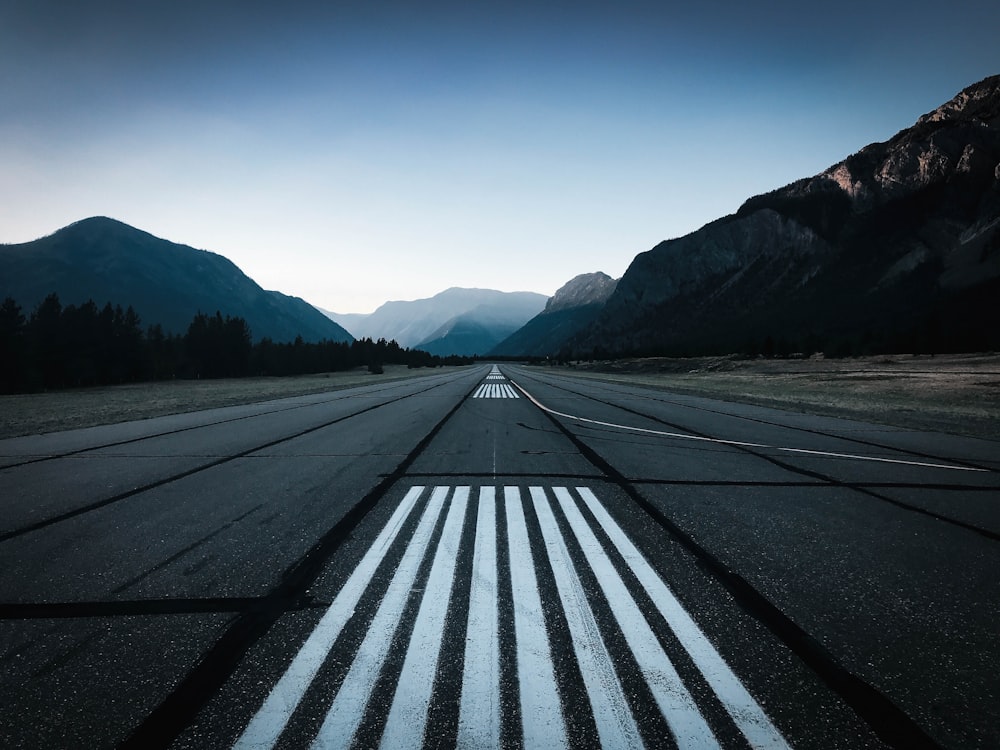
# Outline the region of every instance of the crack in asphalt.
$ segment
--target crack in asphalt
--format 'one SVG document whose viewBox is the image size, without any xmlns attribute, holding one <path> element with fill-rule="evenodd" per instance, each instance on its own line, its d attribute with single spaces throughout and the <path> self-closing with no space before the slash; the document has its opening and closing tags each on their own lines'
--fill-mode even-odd
<svg viewBox="0 0 1000 750">
<path fill-rule="evenodd" d="M 690 553 L 720 582 L 744 611 L 758 620 L 810 668 L 865 721 L 879 738 L 891 747 L 908 750 L 936 749 L 940 747 L 919 725 L 885 695 L 838 662 L 826 648 L 748 582 L 700 544 L 637 490 L 631 482 L 598 453 L 549 412 L 541 410 L 547 417 L 579 450 L 582 456 L 601 472 Z"/>
<path fill-rule="evenodd" d="M 319 576 L 330 559 L 396 483 L 403 478 L 410 467 L 472 394 L 475 386 L 438 421 L 397 466 L 394 471 L 384 476 L 375 487 L 317 540 L 309 550 L 286 570 L 277 586 L 265 596 L 255 600 L 231 622 L 226 630 L 178 685 L 134 730 L 120 746 L 124 750 L 155 750 L 168 748 L 224 685 L 251 649 L 308 589 Z"/>
</svg>

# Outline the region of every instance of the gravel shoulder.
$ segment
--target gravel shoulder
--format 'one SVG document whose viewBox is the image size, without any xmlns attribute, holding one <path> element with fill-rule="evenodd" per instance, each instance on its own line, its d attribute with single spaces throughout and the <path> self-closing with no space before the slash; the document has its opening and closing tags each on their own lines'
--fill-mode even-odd
<svg viewBox="0 0 1000 750">
<path fill-rule="evenodd" d="M 128 421 L 324 392 L 363 385 L 439 374 L 455 368 L 409 369 L 404 366 L 386 366 L 383 375 L 372 375 L 364 368 L 342 372 L 290 377 L 263 377 L 210 380 L 181 380 L 28 394 L 0 395 L 0 438 L 38 434 Z"/>
<path fill-rule="evenodd" d="M 838 359 L 738 359 L 731 357 L 679 359 L 656 358 L 573 364 L 557 370 L 576 376 L 655 387 L 667 391 L 780 408 L 800 412 L 857 419 L 907 429 L 929 430 L 1000 441 L 1000 354 L 969 354 L 965 355 L 918 356 L 900 355 Z"/>
</svg>

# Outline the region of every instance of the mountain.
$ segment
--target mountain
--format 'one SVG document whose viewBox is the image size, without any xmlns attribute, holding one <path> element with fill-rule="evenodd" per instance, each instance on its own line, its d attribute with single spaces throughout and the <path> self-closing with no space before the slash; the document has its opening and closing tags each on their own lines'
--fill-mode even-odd
<svg viewBox="0 0 1000 750">
<path fill-rule="evenodd" d="M 857 351 L 977 350 L 1000 348 L 1000 198 L 1000 76 L 993 76 L 969 87 L 886 142 L 871 144 L 821 173 L 749 200 L 734 214 L 718 220 L 689 235 L 663 243 L 637 256 L 592 324 L 563 343 L 576 352 L 688 354 L 771 349 Z"/>
<path fill-rule="evenodd" d="M 241 317 L 247 321 L 255 339 L 269 338 L 277 342 L 293 341 L 300 334 L 305 341 L 351 341 L 349 333 L 301 299 L 263 289 L 224 256 L 163 240 L 113 219 L 96 217 L 76 222 L 44 238 L 23 244 L 0 245 L 0 298 L 13 297 L 28 314 L 51 292 L 57 293 L 63 305 L 84 303 L 90 298 L 100 306 L 107 302 L 133 307 L 145 325 L 160 324 L 166 332 L 183 334 L 198 311 Z"/>
<path fill-rule="evenodd" d="M 389 301 L 369 315 L 355 318 L 351 332 L 356 338 L 395 339 L 402 347 L 432 349 L 441 354 L 484 354 L 497 343 L 526 322 L 543 308 L 546 298 L 540 294 L 529 292 L 517 292 L 507 293 L 493 290 L 450 288 L 430 298 L 411 301 Z M 444 351 L 453 347 L 455 351 Z"/>
<path fill-rule="evenodd" d="M 564 343 L 583 330 L 594 321 L 617 286 L 617 281 L 601 272 L 578 275 L 565 284 L 548 300 L 544 309 L 536 316 L 494 348 L 490 354 L 498 356 L 546 356 L 558 352 Z"/>
</svg>

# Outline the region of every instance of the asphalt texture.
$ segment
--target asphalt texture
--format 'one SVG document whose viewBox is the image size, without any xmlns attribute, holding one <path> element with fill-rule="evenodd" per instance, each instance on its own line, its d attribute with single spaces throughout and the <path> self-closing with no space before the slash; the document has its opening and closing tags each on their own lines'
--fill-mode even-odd
<svg viewBox="0 0 1000 750">
<path fill-rule="evenodd" d="M 597 747 L 1000 748 L 1000 444 L 584 380 L 540 368 L 482 365 L 442 375 L 110 426 L 0 441 L 0 748 Z"/>
</svg>

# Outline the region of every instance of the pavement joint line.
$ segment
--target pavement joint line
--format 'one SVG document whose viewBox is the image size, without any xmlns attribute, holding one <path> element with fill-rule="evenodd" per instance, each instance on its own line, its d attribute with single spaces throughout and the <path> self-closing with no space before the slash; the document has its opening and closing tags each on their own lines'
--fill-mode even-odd
<svg viewBox="0 0 1000 750">
<path fill-rule="evenodd" d="M 281 438 L 276 439 L 229 456 L 222 457 L 184 471 L 85 505 L 52 517 L 31 523 L 17 529 L 0 534 L 1 543 L 102 508 L 227 463 L 296 439 L 374 410 L 390 405 L 419 394 L 441 387 L 445 383 L 439 383 L 416 393 L 404 395 L 387 401 L 368 406 L 356 412 L 351 413 Z"/>
<path fill-rule="evenodd" d="M 724 411 L 674 400 L 649 396 L 642 396 L 644 399 L 687 409 L 743 420 L 750 422 L 826 437 L 832 437 L 861 445 L 895 451 L 930 459 L 937 459 L 937 456 L 908 449 L 902 449 L 881 443 L 843 434 L 833 434 L 814 429 L 762 419 L 745 415 L 739 415 Z M 981 466 L 970 462 L 962 462 L 958 465 L 995 473 L 1000 472 L 998 468 Z M 628 394 L 628 391 L 620 387 L 614 388 L 616 384 L 606 381 L 598 381 L 605 385 L 611 386 L 615 393 Z M 830 417 L 836 419 L 858 421 L 861 417 Z M 885 425 L 876 432 L 902 429 Z M 573 380 L 563 375 L 554 376 L 563 380 Z M 585 395 L 567 388 L 562 388 L 578 395 Z M 699 397 L 708 401 L 713 397 L 707 395 Z M 643 387 L 637 384 L 633 389 Z M 744 402 L 730 402 L 740 404 Z M 778 407 L 767 407 L 773 409 Z"/>
<path fill-rule="evenodd" d="M 41 454 L 29 454 L 23 457 L 29 459 L 14 463 L 0 466 L 0 472 L 33 464 L 47 461 L 78 456 L 82 454 L 178 434 L 189 431 L 218 426 L 249 419 L 283 413 L 330 403 L 340 400 L 361 397 L 356 395 L 345 394 L 345 395 L 320 401 L 293 405 L 261 412 L 156 433 L 98 445 L 61 453 Z M 254 402 L 247 404 L 234 404 L 226 406 L 208 407 L 209 409 L 236 408 L 243 406 L 253 406 Z M 375 395 L 400 383 L 394 382 L 371 392 Z M 168 414 L 161 417 L 179 416 L 197 412 L 181 412 L 177 414 Z M 12 440 L 28 436 L 15 436 L 3 440 Z M 92 427 L 105 427 L 109 425 L 95 425 Z M 302 398 L 302 396 L 290 396 L 289 398 Z M 334 391 L 339 393 L 347 388 Z M 5 458 L 14 456 L 1 456 Z"/>
<path fill-rule="evenodd" d="M 810 477 L 837 487 L 853 490 L 860 494 L 917 514 L 970 531 L 994 541 L 1000 541 L 1000 533 L 992 530 L 878 493 L 867 487 L 865 483 L 840 480 L 822 473 L 789 464 L 775 457 L 756 452 L 753 448 L 755 444 L 729 440 L 728 444 L 790 472 Z M 626 407 L 607 402 L 567 389 L 562 389 L 582 397 L 655 421 L 662 421 L 655 417 L 644 415 Z M 557 424 L 552 415 L 562 416 L 572 420 L 580 420 L 581 418 L 551 410 L 540 403 L 519 385 L 517 387 Z M 677 436 L 698 441 L 727 442 L 706 436 L 677 434 Z M 990 473 L 985 469 L 961 466 L 945 466 L 941 468 L 953 468 L 961 471 Z M 638 428 L 625 427 L 626 430 L 638 430 L 663 434 L 673 437 L 675 433 L 665 433 Z M 869 459 L 898 463 L 900 461 L 885 459 Z M 928 464 L 917 464 L 924 467 Z"/>
<path fill-rule="evenodd" d="M 972 472 L 990 472 L 984 468 L 903 460 L 897 459 L 786 447 L 743 441 L 730 440 L 719 438 L 649 429 L 590 419 L 554 410 L 541 403 L 518 383 L 511 381 L 519 390 L 540 409 L 550 414 L 583 423 L 668 438 L 704 442 L 743 448 L 752 448 L 844 459 L 905 465 L 919 467 Z"/>
<path fill-rule="evenodd" d="M 162 701 L 141 722 L 120 746 L 120 750 L 167 750 L 218 692 L 245 658 L 250 649 L 264 636 L 284 613 L 286 602 L 299 600 L 321 573 L 332 556 L 397 482 L 404 478 L 409 468 L 465 403 L 471 391 L 458 399 L 454 405 L 427 433 L 401 462 L 331 527 L 294 563 L 286 569 L 277 586 L 255 605 L 232 620 L 225 631 L 201 657 L 199 661 Z"/>
<path fill-rule="evenodd" d="M 921 726 L 876 688 L 843 666 L 824 645 L 807 632 L 744 578 L 728 566 L 666 515 L 660 508 L 646 498 L 611 464 L 557 419 L 556 413 L 543 407 L 522 389 L 526 396 L 548 415 L 551 422 L 580 450 L 581 454 L 612 481 L 648 515 L 662 527 L 710 573 L 732 596 L 735 602 L 749 615 L 754 617 L 834 691 L 888 746 L 902 750 L 936 750 L 940 747 Z"/>
</svg>

